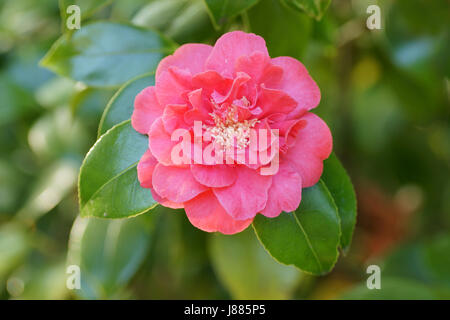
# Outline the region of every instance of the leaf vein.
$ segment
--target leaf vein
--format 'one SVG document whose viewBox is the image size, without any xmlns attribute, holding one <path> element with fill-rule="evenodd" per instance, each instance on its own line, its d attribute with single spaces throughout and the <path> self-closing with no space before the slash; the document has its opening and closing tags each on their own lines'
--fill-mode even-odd
<svg viewBox="0 0 450 320">
<path fill-rule="evenodd" d="M 308 235 L 304 229 L 300 221 L 296 215 L 294 211 L 293 214 L 294 218 L 301 230 L 305 237 L 307 243 L 315 259 L 318 264 L 321 271 L 322 273 L 324 269 L 322 265 L 314 248 L 313 247 Z"/>
</svg>

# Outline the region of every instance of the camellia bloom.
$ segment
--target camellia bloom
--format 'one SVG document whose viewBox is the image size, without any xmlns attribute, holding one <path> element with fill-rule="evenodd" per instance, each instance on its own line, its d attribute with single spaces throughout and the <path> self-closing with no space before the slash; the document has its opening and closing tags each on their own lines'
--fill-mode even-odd
<svg viewBox="0 0 450 320">
<path fill-rule="evenodd" d="M 320 98 L 319 88 L 300 62 L 290 57 L 270 58 L 263 37 L 235 30 L 220 37 L 214 47 L 203 44 L 187 44 L 178 48 L 174 54 L 163 59 L 157 68 L 155 86 L 148 87 L 137 95 L 131 121 L 135 130 L 149 136 L 149 148 L 138 164 L 138 177 L 142 187 L 150 189 L 153 196 L 161 205 L 172 208 L 184 208 L 191 223 L 199 229 L 210 232 L 216 231 L 226 234 L 232 234 L 244 230 L 258 213 L 268 217 L 276 217 L 283 211 L 292 212 L 300 205 L 302 188 L 309 187 L 317 183 L 322 173 L 324 160 L 331 154 L 332 138 L 329 128 L 320 118 L 309 111 L 318 105 Z M 180 129 L 192 136 L 192 141 L 187 143 L 188 149 L 204 151 L 212 145 L 216 153 L 221 150 L 226 151 L 225 161 L 202 162 L 202 156 L 184 155 L 190 161 L 181 163 L 174 160 L 174 149 L 179 143 L 178 138 L 173 139 L 175 133 Z M 267 160 L 248 161 L 252 154 L 265 151 L 269 153 Z M 249 143 L 253 137 L 266 137 L 269 145 Z M 199 144 L 195 143 L 195 132 L 210 137 Z M 276 158 L 276 169 L 264 172 L 260 169 L 269 167 Z"/>
</svg>

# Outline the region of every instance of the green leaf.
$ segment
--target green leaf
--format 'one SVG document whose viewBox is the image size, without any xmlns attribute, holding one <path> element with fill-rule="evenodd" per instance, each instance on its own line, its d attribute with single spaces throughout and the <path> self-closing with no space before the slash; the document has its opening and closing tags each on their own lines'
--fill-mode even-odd
<svg viewBox="0 0 450 320">
<path fill-rule="evenodd" d="M 280 0 L 285 2 L 289 6 L 294 9 L 306 12 L 310 16 L 318 20 L 320 20 L 329 6 L 332 0 Z"/>
<path fill-rule="evenodd" d="M 356 196 L 350 179 L 341 163 L 334 153 L 324 162 L 324 170 L 321 179 L 326 185 L 332 196 L 337 207 L 341 223 L 341 230 L 342 232 L 340 242 L 341 247 L 345 253 L 347 252 L 350 246 L 356 221 Z"/>
<path fill-rule="evenodd" d="M 79 184 L 80 216 L 92 216 L 110 218 L 121 218 L 133 216 L 146 212 L 156 204 L 149 190 L 141 187 L 137 178 L 137 163 L 148 148 L 148 141 L 147 137 L 136 132 L 131 125 L 131 121 L 127 120 L 111 129 L 99 139 L 89 152 L 84 160 L 80 171 Z"/>
<path fill-rule="evenodd" d="M 258 237 L 264 246 L 275 259 L 284 264 L 292 264 L 303 271 L 317 275 L 329 272 L 337 261 L 339 241 L 341 236 L 340 221 L 336 206 L 324 182 L 320 181 L 315 185 L 309 188 L 303 189 L 301 204 L 295 212 L 287 213 L 281 213 L 277 218 L 267 218 L 261 215 L 257 215 L 253 222 L 253 226 Z"/>
<path fill-rule="evenodd" d="M 302 55 L 306 48 L 310 38 L 312 27 L 311 20 L 305 15 L 297 11 L 291 10 L 282 5 L 279 0 L 266 0 L 260 2 L 248 11 L 249 22 L 251 31 L 261 36 L 265 39 L 269 52 L 272 57 L 281 56 L 291 56 L 301 60 Z M 271 23 L 266 22 L 271 21 Z"/>
<path fill-rule="evenodd" d="M 155 82 L 153 73 L 139 76 L 125 83 L 113 96 L 106 107 L 100 122 L 98 132 L 98 136 L 100 136 L 115 125 L 123 121 L 130 119 L 134 108 L 134 100 L 137 94 L 145 88 L 154 85 Z"/>
<path fill-rule="evenodd" d="M 90 86 L 106 87 L 120 85 L 134 77 L 146 73 L 154 71 L 162 58 L 174 50 L 174 43 L 153 31 L 129 25 L 103 21 L 85 25 L 70 37 L 67 34 L 58 39 L 47 54 L 41 61 L 42 65 L 59 74 L 85 83 Z"/>
<path fill-rule="evenodd" d="M 215 27 L 218 29 L 222 26 L 230 22 L 230 20 L 239 14 L 248 9 L 252 6 L 256 4 L 259 0 L 204 0 L 207 6 L 210 14 L 211 19 Z"/>
<path fill-rule="evenodd" d="M 154 217 L 149 214 L 144 214 L 134 218 L 118 220 L 108 220 L 92 218 L 77 218 L 72 228 L 69 242 L 68 265 L 76 265 L 80 267 L 81 277 L 81 290 L 74 291 L 85 299 L 94 299 L 117 298 L 123 288 L 138 269 L 145 257 L 150 245 L 154 228 Z"/>
<path fill-rule="evenodd" d="M 216 272 L 221 281 L 231 294 L 234 299 L 287 299 L 291 297 L 292 292 L 298 284 L 301 275 L 298 270 L 291 266 L 285 266 L 280 264 L 273 260 L 260 244 L 255 235 L 249 228 L 241 233 L 230 236 L 218 234 L 214 234 L 210 236 L 209 250 L 213 265 Z"/>
</svg>

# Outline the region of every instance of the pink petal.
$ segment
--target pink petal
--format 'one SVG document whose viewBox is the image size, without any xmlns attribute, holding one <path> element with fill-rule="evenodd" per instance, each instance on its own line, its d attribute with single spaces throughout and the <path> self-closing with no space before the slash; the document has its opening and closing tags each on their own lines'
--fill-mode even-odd
<svg viewBox="0 0 450 320">
<path fill-rule="evenodd" d="M 240 89 L 243 84 L 250 80 L 250 76 L 245 73 L 242 72 L 238 72 L 232 83 L 230 88 L 226 95 L 221 94 L 216 91 L 213 92 L 212 96 L 216 103 L 220 105 L 226 101 L 230 102 L 230 103 L 234 101 L 237 97 L 237 95 Z"/>
<path fill-rule="evenodd" d="M 285 157 L 297 170 L 301 174 L 302 182 L 304 188 L 309 187 L 317 183 L 319 180 L 323 170 L 323 161 L 330 155 L 332 148 L 332 138 L 330 130 L 324 121 L 313 113 L 306 113 L 301 119 L 306 121 L 306 126 L 298 132 L 295 143 L 292 147 L 289 148 L 285 156 Z"/>
<path fill-rule="evenodd" d="M 295 110 L 289 114 L 289 118 L 294 118 L 314 108 L 319 104 L 321 96 L 319 88 L 313 79 L 312 79 L 307 70 L 302 63 L 295 59 L 290 57 L 278 57 L 271 60 L 273 64 L 283 68 L 283 76 L 280 83 L 273 88 L 281 89 L 291 96 L 292 98 L 296 100 L 298 104 Z"/>
<path fill-rule="evenodd" d="M 234 183 L 237 177 L 235 169 L 231 166 L 222 164 L 223 165 L 217 164 L 219 165 L 191 165 L 191 171 L 195 179 L 200 183 L 206 186 L 211 187 L 225 187 L 230 185 Z"/>
<path fill-rule="evenodd" d="M 274 65 L 271 62 L 266 68 L 263 73 L 259 81 L 261 85 L 262 84 L 269 88 L 273 88 L 277 87 L 280 83 L 283 76 L 283 70 L 281 67 Z"/>
<path fill-rule="evenodd" d="M 188 99 L 193 109 L 188 110 L 184 115 L 184 122 L 192 126 L 196 120 L 204 122 L 212 120 L 209 114 L 212 110 L 211 109 L 210 104 L 205 101 L 202 94 L 203 90 L 202 88 L 189 92 Z"/>
<path fill-rule="evenodd" d="M 268 55 L 264 53 L 259 51 L 255 51 L 248 55 L 241 56 L 237 59 L 235 67 L 236 72 L 242 72 L 249 75 L 254 82 L 258 83 L 268 67 L 269 67 L 270 59 Z"/>
<path fill-rule="evenodd" d="M 156 80 L 155 89 L 156 95 L 160 105 L 164 107 L 169 104 L 186 104 L 187 100 L 187 93 L 192 90 L 191 81 L 191 75 L 188 71 L 174 67 L 169 67 L 166 71 L 162 72 Z"/>
<path fill-rule="evenodd" d="M 280 136 L 284 137 L 284 140 L 287 146 L 290 147 L 294 145 L 298 134 L 306 125 L 306 120 L 302 119 L 297 119 L 299 120 L 291 120 L 283 121 L 272 124 L 272 128 L 277 129 L 279 129 L 279 132 Z"/>
<path fill-rule="evenodd" d="M 184 207 L 183 203 L 177 203 L 170 201 L 165 198 L 161 197 L 155 190 L 151 189 L 151 194 L 152 192 L 153 199 L 163 206 L 166 207 L 174 209 L 177 209 L 184 208 Z"/>
<path fill-rule="evenodd" d="M 137 170 L 138 178 L 140 185 L 144 188 L 152 188 L 152 176 L 154 169 L 158 162 L 157 162 L 156 158 L 154 158 L 150 150 L 148 149 L 141 158 L 137 166 Z"/>
<path fill-rule="evenodd" d="M 188 127 L 184 121 L 184 114 L 188 109 L 187 105 L 178 105 L 172 104 L 166 106 L 163 113 L 162 119 L 164 127 L 167 132 L 172 132 L 178 128 L 183 128 L 187 129 Z"/>
<path fill-rule="evenodd" d="M 215 70 L 223 75 L 224 77 L 234 77 L 236 59 L 244 55 L 250 56 L 254 51 L 259 51 L 268 57 L 268 53 L 265 42 L 263 38 L 254 34 L 250 34 L 240 31 L 234 31 L 222 35 L 217 41 L 212 51 L 205 64 L 205 69 L 210 69 Z"/>
<path fill-rule="evenodd" d="M 220 232 L 224 234 L 234 234 L 242 231 L 248 227 L 251 223 L 253 219 L 241 220 L 235 220 L 228 215 L 215 196 L 210 190 L 189 201 L 184 203 L 185 211 L 190 222 L 196 227 L 207 232 Z"/>
<path fill-rule="evenodd" d="M 165 71 L 170 67 L 173 66 L 190 71 L 191 74 L 195 74 L 203 71 L 205 62 L 212 50 L 212 46 L 204 44 L 192 43 L 194 44 L 185 44 L 181 46 L 175 51 L 173 55 L 168 56 L 161 60 L 156 71 L 156 79 Z"/>
<path fill-rule="evenodd" d="M 159 103 L 156 97 L 155 92 L 155 87 L 151 86 L 144 89 L 136 96 L 134 103 L 134 110 L 131 118 L 131 122 L 134 129 L 139 132 L 143 134 L 147 134 L 151 126 L 155 120 L 163 114 L 163 108 Z"/>
<path fill-rule="evenodd" d="M 279 132 L 278 134 L 273 130 L 278 128 L 272 128 L 268 123 L 267 119 L 264 119 L 255 125 L 254 130 L 250 130 L 250 142 L 249 146 L 250 150 L 255 151 L 260 151 L 268 150 L 271 146 L 275 146 L 278 138 Z"/>
<path fill-rule="evenodd" d="M 268 193 L 268 200 L 265 208 L 261 212 L 264 216 L 271 217 L 277 217 L 282 211 L 289 212 L 295 211 L 298 207 L 301 201 L 302 181 L 299 173 L 287 162 L 285 161 L 280 163 L 280 165 L 278 173 L 272 177 L 272 183 Z"/>
<path fill-rule="evenodd" d="M 261 176 L 256 171 L 243 166 L 236 167 L 238 176 L 236 181 L 232 186 L 221 188 L 214 188 L 213 191 L 219 201 L 229 215 L 234 219 L 241 220 L 252 218 L 266 206 L 268 190 L 271 184 L 272 176 Z"/>
<path fill-rule="evenodd" d="M 204 93 L 209 96 L 215 91 L 223 95 L 225 95 L 228 91 L 231 86 L 234 80 L 229 78 L 224 78 L 221 74 L 213 70 L 207 70 L 207 71 L 197 74 L 192 77 L 192 84 L 194 88 L 199 88 L 203 89 Z"/>
<path fill-rule="evenodd" d="M 161 164 L 157 164 L 154 170 L 152 181 L 154 190 L 162 197 L 166 198 L 170 201 L 177 203 L 188 201 L 204 191 L 205 191 L 209 188 L 197 182 L 194 178 L 189 167 L 183 167 L 165 166 Z"/>
<path fill-rule="evenodd" d="M 163 122 L 160 116 L 153 124 L 148 133 L 149 137 L 149 147 L 154 157 L 161 163 L 165 165 L 173 165 L 171 155 L 173 148 L 180 142 L 171 140 L 171 135 L 165 130 Z"/>
<path fill-rule="evenodd" d="M 291 112 L 295 109 L 298 104 L 293 98 L 284 92 L 280 90 L 267 88 L 263 85 L 261 85 L 261 91 L 258 98 L 257 105 L 262 109 L 263 113 L 258 116 L 261 118 L 274 113 L 282 113 L 287 114 Z"/>
</svg>

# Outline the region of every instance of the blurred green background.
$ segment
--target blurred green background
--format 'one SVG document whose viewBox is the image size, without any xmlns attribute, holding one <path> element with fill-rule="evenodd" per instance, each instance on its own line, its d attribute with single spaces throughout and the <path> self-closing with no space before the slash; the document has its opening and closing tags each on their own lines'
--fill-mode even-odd
<svg viewBox="0 0 450 320">
<path fill-rule="evenodd" d="M 320 21 L 287 6 L 284 0 L 248 1 L 255 5 L 215 29 L 204 2 L 193 0 L 60 0 L 1 0 L 0 5 L 0 299 L 96 299 L 103 298 L 162 299 L 297 299 L 380 298 L 425 299 L 450 298 L 450 37 L 450 7 L 448 0 L 334 0 Z M 154 212 L 126 220 L 78 219 L 77 180 L 81 161 L 96 139 L 98 125 L 102 112 L 117 88 L 95 88 L 57 75 L 39 66 L 39 62 L 64 29 L 65 7 L 73 2 L 81 7 L 82 25 L 99 19 L 125 22 L 158 30 L 178 43 L 195 42 L 213 43 L 223 32 L 238 29 L 262 35 L 266 40 L 271 56 L 288 55 L 301 60 L 320 87 L 323 99 L 315 111 L 330 125 L 334 138 L 334 149 L 351 176 L 358 198 L 358 220 L 351 249 L 346 256 L 341 256 L 334 270 L 326 276 L 314 277 L 275 262 L 259 244 L 251 230 L 229 237 L 205 233 L 192 227 L 183 213 L 159 208 Z M 66 286 L 66 266 L 73 263 L 81 265 L 82 290 L 69 290 Z M 367 8 L 372 3 L 381 7 L 382 30 L 366 29 Z M 368 290 L 366 267 L 372 264 L 380 265 L 382 290 Z"/>
</svg>

